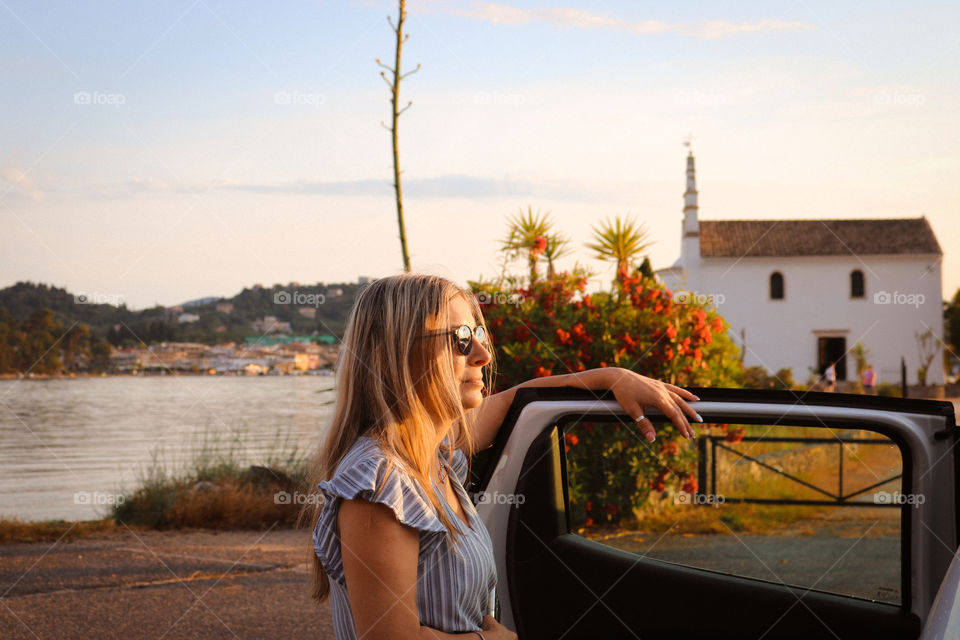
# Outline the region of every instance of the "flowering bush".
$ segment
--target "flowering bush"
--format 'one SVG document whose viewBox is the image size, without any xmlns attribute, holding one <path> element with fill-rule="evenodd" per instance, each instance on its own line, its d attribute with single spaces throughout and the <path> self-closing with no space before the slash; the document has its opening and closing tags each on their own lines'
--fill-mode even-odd
<svg viewBox="0 0 960 640">
<path fill-rule="evenodd" d="M 653 277 L 620 269 L 611 292 L 586 293 L 586 272 L 578 269 L 527 282 L 507 276 L 496 282 L 472 282 L 492 336 L 498 368 L 494 392 L 501 391 L 533 377 L 557 375 L 599 367 L 616 366 L 681 386 L 735 386 L 740 372 L 739 351 L 727 334 L 728 325 L 715 311 L 698 304 L 675 302 L 672 292 Z M 588 525 L 618 521 L 643 504 L 651 491 L 664 491 L 668 485 L 691 492 L 697 490 L 692 468 L 696 452 L 668 421 L 659 425 L 657 441 L 649 444 L 632 422 L 628 424 L 581 423 L 565 430 L 571 501 Z"/>
</svg>

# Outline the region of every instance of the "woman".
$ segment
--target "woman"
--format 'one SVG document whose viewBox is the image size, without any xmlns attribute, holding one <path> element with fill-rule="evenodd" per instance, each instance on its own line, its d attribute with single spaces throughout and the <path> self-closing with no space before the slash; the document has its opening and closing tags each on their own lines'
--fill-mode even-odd
<svg viewBox="0 0 960 640">
<path fill-rule="evenodd" d="M 321 601 L 330 596 L 335 633 L 338 640 L 477 637 L 487 640 L 516 639 L 516 635 L 489 615 L 496 576 L 490 538 L 464 488 L 468 456 L 491 445 L 519 386 L 566 386 L 610 390 L 651 442 L 654 438 L 654 427 L 643 415 L 643 407 L 656 406 L 688 437 L 695 435 L 685 415 L 700 419 L 685 400 L 697 400 L 690 392 L 620 369 L 605 368 L 532 380 L 484 399 L 484 372 L 488 390 L 493 377 L 492 352 L 480 310 L 471 292 L 437 275 L 405 274 L 374 281 L 359 294 L 347 324 L 337 366 L 337 398 L 334 420 L 313 468 L 324 500 L 314 510 L 314 597 Z"/>
</svg>

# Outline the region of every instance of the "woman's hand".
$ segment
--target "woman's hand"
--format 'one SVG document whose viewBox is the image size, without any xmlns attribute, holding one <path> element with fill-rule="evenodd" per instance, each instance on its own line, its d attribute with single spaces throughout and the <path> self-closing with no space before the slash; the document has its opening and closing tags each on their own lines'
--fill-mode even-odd
<svg viewBox="0 0 960 640">
<path fill-rule="evenodd" d="M 481 625 L 484 637 L 488 640 L 517 640 L 518 635 L 499 623 L 492 615 L 486 614 Z"/>
<path fill-rule="evenodd" d="M 609 387 L 624 410 L 635 420 L 649 442 L 655 441 L 655 431 L 652 422 L 644 416 L 646 407 L 655 407 L 661 411 L 665 417 L 671 420 L 682 434 L 691 439 L 696 435 L 687 417 L 702 424 L 703 420 L 699 415 L 687 402 L 700 400 L 697 396 L 682 388 L 643 376 L 627 369 L 610 369 L 614 378 Z"/>
</svg>

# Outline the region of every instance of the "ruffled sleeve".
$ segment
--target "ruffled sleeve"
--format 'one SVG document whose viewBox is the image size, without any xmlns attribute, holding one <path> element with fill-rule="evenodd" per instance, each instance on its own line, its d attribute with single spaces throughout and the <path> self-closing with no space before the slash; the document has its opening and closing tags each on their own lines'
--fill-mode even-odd
<svg viewBox="0 0 960 640">
<path fill-rule="evenodd" d="M 375 441 L 362 439 L 341 462 L 332 478 L 317 484 L 324 500 L 313 534 L 314 548 L 329 578 L 344 584 L 340 539 L 338 533 L 337 516 L 341 500 L 359 498 L 386 505 L 391 508 L 399 522 L 420 531 L 420 556 L 425 555 L 441 542 L 447 530 L 439 519 L 431 502 L 417 482 L 396 461 L 387 472 L 388 459 Z"/>
</svg>

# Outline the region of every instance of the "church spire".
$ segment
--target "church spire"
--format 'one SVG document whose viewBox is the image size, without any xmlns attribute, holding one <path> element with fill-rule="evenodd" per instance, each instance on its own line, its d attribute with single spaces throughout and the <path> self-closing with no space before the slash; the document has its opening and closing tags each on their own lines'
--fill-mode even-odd
<svg viewBox="0 0 960 640">
<path fill-rule="evenodd" d="M 686 167 L 686 189 L 684 193 L 684 202 L 683 237 L 699 235 L 698 208 L 698 192 L 696 188 L 695 159 L 692 150 L 692 136 L 688 136 L 684 144 L 689 149 L 688 153 Z"/>
</svg>

